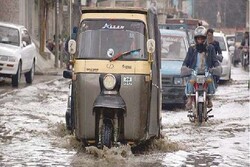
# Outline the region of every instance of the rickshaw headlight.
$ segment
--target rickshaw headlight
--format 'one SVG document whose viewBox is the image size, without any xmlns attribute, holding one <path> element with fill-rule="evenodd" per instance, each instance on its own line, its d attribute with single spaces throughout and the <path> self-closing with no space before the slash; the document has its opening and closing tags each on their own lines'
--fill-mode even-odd
<svg viewBox="0 0 250 167">
<path fill-rule="evenodd" d="M 105 75 L 103 79 L 103 83 L 104 87 L 108 90 L 112 90 L 115 86 L 116 84 L 116 80 L 115 76 L 111 74 L 106 74 L 108 75 Z"/>
</svg>

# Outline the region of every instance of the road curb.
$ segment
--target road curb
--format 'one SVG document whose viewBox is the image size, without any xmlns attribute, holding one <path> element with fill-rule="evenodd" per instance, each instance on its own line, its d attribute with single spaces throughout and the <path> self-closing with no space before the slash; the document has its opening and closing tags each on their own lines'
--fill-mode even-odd
<svg viewBox="0 0 250 167">
<path fill-rule="evenodd" d="M 61 71 L 47 71 L 45 72 L 35 72 L 35 75 L 49 75 L 58 76 L 62 76 L 63 74 L 63 72 Z"/>
</svg>

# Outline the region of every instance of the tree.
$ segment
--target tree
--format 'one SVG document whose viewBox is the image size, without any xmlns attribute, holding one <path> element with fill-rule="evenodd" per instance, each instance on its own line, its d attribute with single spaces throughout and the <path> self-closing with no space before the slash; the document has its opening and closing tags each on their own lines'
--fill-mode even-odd
<svg viewBox="0 0 250 167">
<path fill-rule="evenodd" d="M 46 27 L 48 20 L 48 11 L 50 7 L 54 8 L 54 2 L 56 1 L 52 0 L 36 0 L 35 3 L 39 4 L 40 8 L 40 18 L 39 16 L 41 25 L 40 28 L 40 45 L 39 52 L 42 56 L 44 53 L 45 46 L 46 40 L 45 42 L 46 36 L 45 38 L 46 34 L 46 29 L 47 25 Z"/>
</svg>

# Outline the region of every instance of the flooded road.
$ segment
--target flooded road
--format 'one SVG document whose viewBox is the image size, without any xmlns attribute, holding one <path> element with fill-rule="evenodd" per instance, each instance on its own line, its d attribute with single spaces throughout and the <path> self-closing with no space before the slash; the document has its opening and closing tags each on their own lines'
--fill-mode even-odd
<svg viewBox="0 0 250 167">
<path fill-rule="evenodd" d="M 42 79 L 30 86 L 23 85 L 18 89 L 13 89 L 5 85 L 0 85 L 0 166 L 91 166 L 102 167 L 100 166 L 149 167 L 153 166 L 155 167 L 168 166 L 172 167 L 187 166 L 213 166 L 232 167 L 241 166 L 243 167 L 250 166 L 250 155 L 249 148 L 250 135 L 249 91 L 247 85 L 247 79 L 249 79 L 249 73 L 243 71 L 239 68 L 232 68 L 232 81 L 221 84 L 219 87 L 214 100 L 214 108 L 212 113 L 215 117 L 211 119 L 203 126 L 199 127 L 189 122 L 186 111 L 180 109 L 176 109 L 172 111 L 162 111 L 163 121 L 163 131 L 164 139 L 154 141 L 150 150 L 140 154 L 133 154 L 129 146 L 125 146 L 118 148 L 99 150 L 94 147 L 87 147 L 85 151 L 81 146 L 65 129 L 65 121 L 64 116 L 66 108 L 68 91 L 68 81 L 59 76 L 55 76 L 46 79 Z"/>
</svg>

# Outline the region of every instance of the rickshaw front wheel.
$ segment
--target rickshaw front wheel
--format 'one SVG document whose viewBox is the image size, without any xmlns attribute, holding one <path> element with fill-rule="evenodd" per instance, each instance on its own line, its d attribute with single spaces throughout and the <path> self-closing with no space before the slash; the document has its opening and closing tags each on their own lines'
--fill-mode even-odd
<svg viewBox="0 0 250 167">
<path fill-rule="evenodd" d="M 105 121 L 104 126 L 103 124 L 102 135 L 102 145 L 107 147 L 110 148 L 112 144 L 112 135 L 113 127 L 110 121 Z"/>
</svg>

